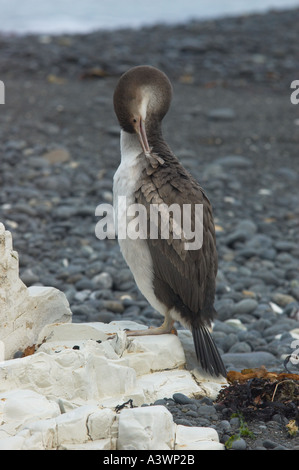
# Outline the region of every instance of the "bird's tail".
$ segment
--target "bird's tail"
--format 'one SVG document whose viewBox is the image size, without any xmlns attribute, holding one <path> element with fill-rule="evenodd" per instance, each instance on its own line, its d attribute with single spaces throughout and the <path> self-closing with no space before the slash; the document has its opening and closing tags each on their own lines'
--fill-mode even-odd
<svg viewBox="0 0 299 470">
<path fill-rule="evenodd" d="M 226 377 L 227 373 L 224 365 L 216 345 L 207 327 L 205 326 L 198 327 L 193 327 L 192 332 L 197 358 L 201 366 L 204 370 L 212 375 L 221 376 Z"/>
</svg>

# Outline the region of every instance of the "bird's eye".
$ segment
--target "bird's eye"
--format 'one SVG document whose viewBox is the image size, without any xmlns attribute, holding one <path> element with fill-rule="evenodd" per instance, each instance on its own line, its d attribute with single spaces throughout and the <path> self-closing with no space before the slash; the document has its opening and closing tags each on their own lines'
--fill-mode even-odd
<svg viewBox="0 0 299 470">
<path fill-rule="evenodd" d="M 138 121 L 134 118 L 133 121 L 135 123 Z"/>
</svg>

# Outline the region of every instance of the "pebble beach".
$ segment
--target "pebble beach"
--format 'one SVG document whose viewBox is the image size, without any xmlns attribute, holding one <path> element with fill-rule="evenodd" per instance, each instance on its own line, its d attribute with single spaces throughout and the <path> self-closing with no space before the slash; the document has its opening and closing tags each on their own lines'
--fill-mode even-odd
<svg viewBox="0 0 299 470">
<path fill-rule="evenodd" d="M 164 123 L 164 136 L 175 154 L 204 188 L 213 206 L 216 228 L 219 263 L 215 306 L 218 313 L 212 333 L 229 371 L 264 366 L 271 371 L 282 371 L 286 365 L 291 372 L 298 373 L 298 363 L 286 360 L 299 346 L 299 297 L 298 192 L 299 106 L 291 103 L 291 83 L 299 78 L 299 9 L 287 11 L 187 23 L 73 35 L 0 35 L 0 79 L 5 83 L 5 105 L 0 106 L 0 220 L 13 235 L 14 247 L 20 257 L 20 277 L 27 286 L 40 285 L 56 287 L 66 294 L 73 314 L 73 322 L 109 322 L 115 320 L 131 320 L 149 326 L 159 326 L 163 320 L 140 293 L 114 239 L 99 240 L 94 233 L 98 219 L 94 211 L 99 204 L 112 202 L 112 180 L 119 163 L 119 128 L 113 110 L 112 99 L 114 88 L 120 75 L 133 65 L 150 64 L 163 70 L 171 79 L 174 89 L 173 103 Z M 240 416 L 232 416 L 229 410 L 207 398 L 196 400 L 177 394 L 158 401 L 169 409 L 178 425 L 215 427 L 223 444 L 240 429 Z M 290 437 L 286 428 L 288 418 L 275 411 L 268 422 L 257 420 L 247 423 L 252 433 L 231 444 L 236 450 L 299 449 L 299 436 Z"/>
</svg>

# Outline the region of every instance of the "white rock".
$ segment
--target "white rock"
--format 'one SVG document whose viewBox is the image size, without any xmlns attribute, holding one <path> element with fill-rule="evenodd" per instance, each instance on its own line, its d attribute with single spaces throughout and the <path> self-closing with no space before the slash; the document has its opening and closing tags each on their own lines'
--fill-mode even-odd
<svg viewBox="0 0 299 470">
<path fill-rule="evenodd" d="M 224 450 L 224 445 L 219 443 L 219 439 L 217 431 L 215 429 L 207 427 L 192 427 L 177 425 L 176 428 L 175 446 L 175 450 Z"/>
<path fill-rule="evenodd" d="M 23 427 L 21 432 L 17 434 L 18 437 L 25 436 L 22 445 L 22 449 L 29 449 L 33 450 L 40 449 L 49 449 L 80 448 L 88 450 L 89 448 L 100 449 L 115 449 L 117 432 L 117 418 L 116 413 L 109 409 L 99 409 L 94 405 L 84 405 L 60 415 L 55 418 L 36 421 L 29 423 Z M 90 439 L 96 442 L 95 446 L 91 446 Z"/>
<path fill-rule="evenodd" d="M 136 370 L 137 375 L 140 375 L 156 371 L 160 371 L 169 369 L 173 369 L 181 367 L 185 364 L 185 354 L 181 343 L 178 337 L 172 334 L 166 334 L 168 335 L 152 336 L 145 336 L 129 337 L 130 342 L 126 350 L 123 355 L 123 358 L 127 360 L 128 365 L 132 367 Z"/>
<path fill-rule="evenodd" d="M 24 440 L 22 448 L 31 449 L 34 445 L 38 445 L 42 447 L 42 449 L 47 450 L 56 449 L 58 440 L 57 437 L 57 429 L 56 418 L 35 421 L 28 423 L 23 427 L 22 431 L 27 433 Z M 22 432 L 17 435 L 19 436 L 22 435 Z"/>
<path fill-rule="evenodd" d="M 90 437 L 93 441 L 102 440 L 108 437 L 113 437 L 113 435 L 117 435 L 117 431 L 114 427 L 118 427 L 118 420 L 115 412 L 108 408 L 104 408 L 93 412 L 89 415 L 87 423 L 88 433 Z"/>
<path fill-rule="evenodd" d="M 289 331 L 289 332 L 294 339 L 299 339 L 299 328 L 296 328 Z M 299 346 L 297 343 L 297 347 Z"/>
<path fill-rule="evenodd" d="M 50 287 L 31 287 L 28 289 L 19 277 L 19 266 L 18 253 L 13 250 L 11 233 L 5 230 L 4 224 L 0 223 L 0 276 L 1 280 L 0 291 L 0 340 L 5 344 L 5 359 L 13 358 L 14 353 L 18 350 L 23 350 L 27 347 L 35 344 L 41 328 L 49 322 L 63 321 L 70 321 L 71 317 L 71 312 L 65 295 L 57 289 Z"/>
<path fill-rule="evenodd" d="M 237 330 L 247 331 L 245 330 L 247 330 L 246 326 L 238 319 L 233 318 L 226 320 L 224 323 L 229 325 L 233 327 Z"/>
<path fill-rule="evenodd" d="M 78 349 L 82 350 L 86 342 L 85 340 L 81 341 L 52 341 L 46 342 L 42 344 L 37 348 L 36 352 L 41 353 L 45 353 L 51 355 L 55 355 L 63 351 L 67 350 Z"/>
<path fill-rule="evenodd" d="M 20 450 L 45 450 L 44 442 L 43 441 L 42 434 L 38 433 L 33 433 L 32 435 L 28 429 L 24 429 L 16 435 L 19 437 L 23 437 L 24 439 L 22 446 Z"/>
<path fill-rule="evenodd" d="M 222 377 L 212 377 L 204 373 L 197 368 L 191 371 L 193 377 L 197 384 L 200 390 L 200 395 L 208 397 L 212 399 L 216 399 L 219 393 L 222 388 L 227 386 L 227 380 Z"/>
<path fill-rule="evenodd" d="M 60 410 L 59 406 L 56 402 L 48 400 L 46 397 L 32 390 L 18 389 L 0 394 L 0 405 L 1 427 L 8 423 L 17 429 L 29 421 L 54 417 L 60 415 Z"/>
<path fill-rule="evenodd" d="M 38 350 L 49 354 L 53 354 L 66 349 L 71 349 L 75 345 L 85 349 L 93 347 L 90 340 L 101 341 L 102 343 L 97 346 L 97 355 L 101 351 L 103 356 L 109 359 L 123 359 L 118 363 L 135 369 L 137 375 L 143 375 L 154 371 L 177 368 L 185 365 L 185 355 L 180 341 L 176 335 L 147 336 L 135 337 L 127 337 L 125 331 L 118 329 L 124 326 L 121 321 L 121 325 L 114 322 L 108 325 L 103 323 L 83 324 L 60 324 L 48 325 L 41 330 L 38 340 L 41 344 Z"/>
<path fill-rule="evenodd" d="M 128 338 L 128 344 L 123 336 L 121 349 L 117 349 L 117 342 L 104 340 L 100 344 L 92 340 L 77 341 L 78 336 L 89 337 L 94 332 L 95 338 L 102 337 L 103 331 L 105 336 L 111 329 L 111 325 L 85 325 L 81 326 L 76 324 L 58 324 L 53 326 L 53 335 L 49 326 L 40 331 L 44 341 L 37 353 L 22 359 L 18 359 L 0 364 L 0 390 L 9 390 L 20 387 L 35 390 L 41 393 L 51 395 L 68 400 L 77 400 L 104 399 L 104 406 L 113 406 L 130 398 L 134 398 L 134 406 L 152 402 L 159 398 L 170 396 L 177 391 L 190 395 L 206 395 L 211 396 L 217 394 L 224 383 L 197 374 L 197 370 L 190 372 L 183 369 L 185 356 L 178 337 L 174 335 L 148 336 L 133 338 Z M 73 346 L 79 343 L 80 350 L 72 350 Z M 119 331 L 119 325 L 113 324 L 114 331 Z M 66 341 L 61 340 L 65 332 Z M 124 350 L 124 344 L 129 345 Z M 117 354 L 113 346 L 121 355 Z M 116 333 L 119 338 L 121 333 Z"/>
<path fill-rule="evenodd" d="M 20 359 L 6 361 L 0 365 L 0 391 L 21 388 L 35 390 L 39 393 L 69 400 L 83 399 L 84 400 L 99 399 L 112 396 L 120 396 L 127 393 L 134 388 L 136 381 L 136 374 L 134 369 L 121 365 L 104 357 L 86 353 L 81 351 L 68 349 L 56 354 L 50 355 L 42 352 Z"/>
<path fill-rule="evenodd" d="M 88 450 L 86 451 L 95 450 L 116 450 L 116 439 L 105 438 L 107 439 L 103 439 L 95 441 L 90 441 L 86 443 L 82 444 L 63 444 L 58 448 L 61 450 Z"/>
<path fill-rule="evenodd" d="M 150 406 L 139 408 L 125 409 L 120 412 L 119 421 L 119 432 L 117 442 L 117 450 L 170 450 L 174 448 L 175 428 L 171 414 L 164 406 Z"/>
<path fill-rule="evenodd" d="M 131 392 L 134 388 L 136 384 L 136 373 L 132 368 L 117 364 L 113 361 L 99 357 L 94 363 L 95 376 L 95 380 L 97 387 L 98 397 L 103 398 L 111 396 L 111 390 L 114 396 L 121 396 Z"/>
<path fill-rule="evenodd" d="M 135 386 L 126 393 L 117 397 L 103 398 L 101 401 L 101 405 L 109 407 L 115 407 L 131 399 L 134 406 L 140 406 L 144 404 L 150 404 L 159 399 L 171 396 L 178 391 L 192 397 L 193 396 L 202 396 L 202 391 L 192 379 L 192 377 L 188 371 L 176 371 L 163 371 L 150 374 L 146 374 L 137 378 Z"/>
<path fill-rule="evenodd" d="M 40 332 L 38 339 L 38 344 L 42 344 L 44 342 L 63 342 L 67 341 L 70 342 L 75 341 L 74 345 L 79 341 L 88 340 L 103 341 L 113 338 L 117 332 L 123 332 L 124 329 L 143 329 L 147 327 L 131 321 L 119 321 L 117 322 L 104 323 L 100 322 L 80 323 L 59 323 L 57 322 L 45 325 Z"/>
<path fill-rule="evenodd" d="M 175 393 L 179 392 L 189 396 L 193 396 L 197 395 L 202 391 L 193 379 L 189 371 L 183 370 L 171 370 L 169 371 L 162 371 L 144 375 L 137 379 L 136 386 L 144 391 L 145 403 L 149 404 L 161 398 L 170 397 Z"/>
<path fill-rule="evenodd" d="M 0 450 L 22 450 L 25 441 L 25 437 L 16 435 L 17 436 L 7 437 L 9 438 L 0 439 Z"/>
<path fill-rule="evenodd" d="M 5 359 L 5 347 L 4 342 L 0 340 L 0 362 L 3 362 Z"/>
<path fill-rule="evenodd" d="M 283 312 L 283 308 L 282 308 L 275 303 L 273 302 L 269 302 L 269 304 L 271 308 L 273 311 L 274 312 L 278 314 L 282 314 Z"/>
<path fill-rule="evenodd" d="M 38 340 L 38 344 L 41 344 L 45 342 L 53 342 L 60 343 L 61 345 L 65 342 L 76 344 L 80 341 L 88 340 L 103 341 L 107 339 L 107 336 L 103 328 L 101 328 L 102 324 L 89 323 L 49 323 L 42 328 L 39 334 Z"/>
<path fill-rule="evenodd" d="M 57 403 L 49 400 L 45 397 L 33 391 L 20 389 L 0 394 L 0 449 L 6 448 L 10 449 L 17 448 L 13 446 L 20 446 L 19 449 L 45 449 L 45 433 L 37 432 L 31 432 L 32 423 L 39 428 L 46 422 L 48 427 L 50 422 L 54 420 L 55 417 L 60 415 L 60 409 Z M 48 448 L 52 448 L 53 440 L 49 441 Z"/>
<path fill-rule="evenodd" d="M 20 359 L 6 361 L 0 365 L 0 391 L 10 390 L 20 388 L 34 390 L 43 395 L 52 395 L 68 399 L 70 399 L 77 395 L 77 387 L 83 384 L 86 373 L 81 366 L 85 364 L 85 359 L 83 355 L 77 354 L 77 351 L 68 351 L 62 353 L 52 356 L 43 353 L 39 353 Z M 79 374 L 75 375 L 77 369 Z"/>
<path fill-rule="evenodd" d="M 36 286 L 30 286 L 27 290 L 29 296 L 27 313 L 31 316 L 36 332 L 36 339 L 43 326 L 49 323 L 62 322 L 71 322 L 72 313 L 70 309 L 69 303 L 64 293 L 54 287 Z"/>
<path fill-rule="evenodd" d="M 56 419 L 57 435 L 57 445 L 66 444 L 78 444 L 87 442 L 89 438 L 87 423 L 89 415 L 95 411 L 95 407 L 91 405 L 85 405 L 61 415 Z"/>
</svg>

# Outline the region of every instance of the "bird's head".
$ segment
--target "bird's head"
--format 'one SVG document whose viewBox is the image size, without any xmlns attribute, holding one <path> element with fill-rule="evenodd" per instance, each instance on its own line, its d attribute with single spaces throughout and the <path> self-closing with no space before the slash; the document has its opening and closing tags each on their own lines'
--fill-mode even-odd
<svg viewBox="0 0 299 470">
<path fill-rule="evenodd" d="M 148 140 L 148 132 L 160 124 L 162 120 L 169 108 L 172 96 L 172 87 L 170 82 L 166 75 L 156 68 L 149 66 L 138 66 L 132 68 L 122 75 L 116 87 L 114 94 L 114 109 L 120 125 L 124 131 L 133 134 L 137 134 L 142 148 L 145 154 L 150 151 Z"/>
</svg>

